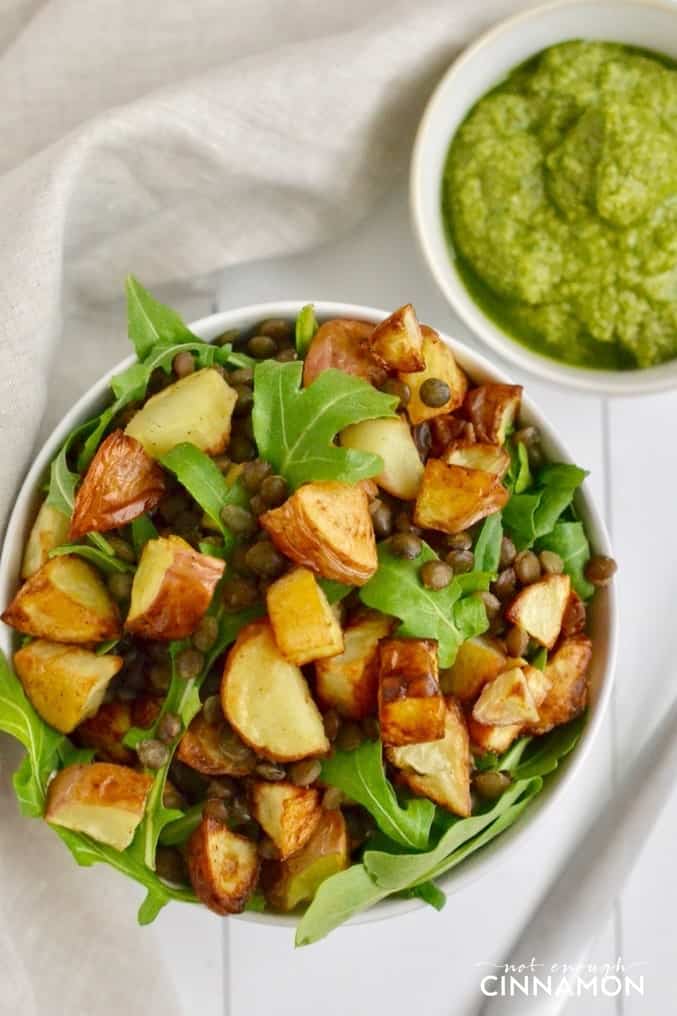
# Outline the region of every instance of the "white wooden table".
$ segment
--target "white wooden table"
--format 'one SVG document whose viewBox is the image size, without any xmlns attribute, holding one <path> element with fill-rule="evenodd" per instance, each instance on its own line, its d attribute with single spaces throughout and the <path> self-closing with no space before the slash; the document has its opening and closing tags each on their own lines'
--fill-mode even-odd
<svg viewBox="0 0 677 1016">
<path fill-rule="evenodd" d="M 510 863 L 450 899 L 440 915 L 426 908 L 394 921 L 340 930 L 315 947 L 294 951 L 292 934 L 181 908 L 167 908 L 152 931 L 176 962 L 176 990 L 187 1016 L 267 1016 L 288 1012 L 298 1016 L 367 1016 L 384 1011 L 390 1016 L 469 1014 L 477 1012 L 483 962 L 504 960 L 511 941 L 545 889 L 584 820 L 594 815 L 602 795 L 615 779 L 615 761 L 634 750 L 674 691 L 677 626 L 674 619 L 677 588 L 677 477 L 674 434 L 677 427 L 677 393 L 635 400 L 610 400 L 578 396 L 538 382 L 509 368 L 556 424 L 577 462 L 591 470 L 593 490 L 610 526 L 620 568 L 621 642 L 613 707 L 586 769 L 562 799 L 559 815 L 527 839 Z M 282 298 L 331 299 L 393 308 L 411 300 L 424 320 L 475 346 L 476 341 L 451 313 L 422 264 L 409 222 L 405 181 L 355 233 L 310 254 L 240 267 L 225 274 L 216 306 L 223 308 Z M 592 952 L 591 960 L 612 963 L 620 954 L 626 964 L 644 963 L 645 997 L 579 999 L 570 1010 L 575 1016 L 662 1015 L 672 1011 L 677 978 L 673 914 L 677 911 L 677 886 L 672 861 L 677 824 L 677 800 L 673 800 Z"/>
</svg>

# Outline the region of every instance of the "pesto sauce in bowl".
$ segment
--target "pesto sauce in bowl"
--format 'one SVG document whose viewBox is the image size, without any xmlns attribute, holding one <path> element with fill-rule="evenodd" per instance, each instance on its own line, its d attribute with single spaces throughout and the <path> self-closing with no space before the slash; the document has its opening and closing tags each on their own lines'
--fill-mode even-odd
<svg viewBox="0 0 677 1016">
<path fill-rule="evenodd" d="M 448 153 L 442 187 L 442 211 L 457 271 L 474 300 L 504 331 L 536 351 L 573 365 L 619 370 L 651 366 L 677 357 L 677 69 L 668 59 L 619 44 L 577 41 L 552 46 L 516 69 L 502 84 L 478 101 L 453 138 Z"/>
</svg>

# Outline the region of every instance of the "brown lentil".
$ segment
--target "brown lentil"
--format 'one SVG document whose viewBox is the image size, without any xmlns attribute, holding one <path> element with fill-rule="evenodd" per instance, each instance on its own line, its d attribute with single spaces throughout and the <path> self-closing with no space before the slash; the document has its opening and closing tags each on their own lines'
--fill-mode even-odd
<svg viewBox="0 0 677 1016">
<path fill-rule="evenodd" d="M 258 493 L 262 485 L 263 481 L 272 471 L 270 464 L 263 460 L 259 459 L 245 464 L 241 475 L 242 481 L 247 491 L 252 494 Z"/>
<path fill-rule="evenodd" d="M 561 557 L 554 551 L 544 550 L 539 553 L 539 561 L 543 571 L 546 574 L 562 574 L 564 570 L 564 565 Z"/>
<path fill-rule="evenodd" d="M 250 511 L 257 517 L 264 513 L 268 508 L 260 494 L 255 494 L 250 499 Z"/>
<path fill-rule="evenodd" d="M 452 567 L 455 574 L 463 574 L 472 571 L 474 564 L 474 555 L 472 551 L 468 550 L 452 550 L 446 555 L 445 559 L 446 563 Z"/>
<path fill-rule="evenodd" d="M 168 663 L 159 663 L 154 665 L 150 668 L 149 677 L 151 684 L 156 690 L 161 691 L 166 690 L 169 686 L 171 679 L 171 671 Z"/>
<path fill-rule="evenodd" d="M 238 826 L 251 822 L 252 818 L 247 802 L 241 797 L 236 797 L 232 802 L 229 813 L 229 817 L 232 824 Z"/>
<path fill-rule="evenodd" d="M 232 504 L 227 504 L 222 509 L 220 515 L 221 520 L 226 527 L 235 535 L 244 537 L 251 536 L 256 531 L 257 525 L 256 520 L 252 514 L 244 508 L 238 505 Z"/>
<path fill-rule="evenodd" d="M 234 768 L 244 775 L 253 772 L 257 763 L 256 755 L 251 748 L 243 742 L 237 733 L 224 721 L 224 725 L 220 738 L 221 751 L 227 756 Z"/>
<path fill-rule="evenodd" d="M 526 550 L 521 552 L 515 557 L 514 568 L 517 579 L 522 585 L 527 585 L 531 584 L 539 579 L 541 575 L 541 566 L 538 558 L 535 553 L 529 550 Z"/>
<path fill-rule="evenodd" d="M 331 741 L 335 740 L 340 727 L 340 718 L 338 714 L 335 710 L 330 710 L 323 714 L 323 723 L 326 736 Z"/>
<path fill-rule="evenodd" d="M 176 662 L 176 668 L 180 677 L 185 680 L 193 679 L 198 677 L 204 665 L 204 655 L 195 648 L 186 648 L 179 653 Z"/>
<path fill-rule="evenodd" d="M 493 800 L 499 797 L 511 783 L 510 776 L 506 773 L 495 771 L 478 772 L 474 777 L 473 783 L 475 789 L 479 795 L 488 800 Z"/>
<path fill-rule="evenodd" d="M 158 725 L 157 731 L 157 735 L 160 740 L 166 743 L 173 741 L 181 731 L 182 725 L 180 718 L 175 713 L 167 712 L 162 717 Z"/>
<path fill-rule="evenodd" d="M 276 475 L 269 475 L 262 482 L 259 493 L 267 507 L 276 507 L 282 504 L 286 500 L 288 492 L 287 484 L 283 477 Z"/>
<path fill-rule="evenodd" d="M 508 630 L 505 638 L 506 648 L 510 656 L 516 658 L 523 657 L 527 651 L 529 644 L 529 637 L 527 632 L 518 625 L 513 625 Z"/>
<path fill-rule="evenodd" d="M 377 539 L 382 539 L 387 538 L 391 534 L 393 526 L 393 514 L 391 506 L 379 500 L 375 499 L 370 506 L 370 512 L 374 533 Z"/>
<path fill-rule="evenodd" d="M 183 350 L 176 355 L 172 362 L 172 369 L 177 378 L 183 378 L 194 372 L 195 368 L 195 359 L 192 353 L 187 350 Z"/>
<path fill-rule="evenodd" d="M 115 555 L 122 560 L 131 563 L 135 562 L 136 556 L 133 547 L 125 540 L 117 536 L 107 536 L 107 540 L 114 551 Z"/>
<path fill-rule="evenodd" d="M 268 837 L 264 837 L 257 843 L 257 850 L 260 857 L 265 860 L 274 860 L 279 858 L 279 851 L 273 841 Z"/>
<path fill-rule="evenodd" d="M 156 850 L 155 859 L 155 871 L 158 876 L 168 882 L 175 884 L 187 884 L 189 880 L 186 863 L 180 851 L 175 848 L 159 845 Z"/>
<path fill-rule="evenodd" d="M 345 722 L 342 725 L 336 739 L 336 746 L 343 751 L 350 751 L 356 749 L 363 742 L 363 733 L 361 728 L 357 723 L 351 722 Z"/>
<path fill-rule="evenodd" d="M 430 425 L 425 421 L 412 427 L 412 436 L 421 460 L 425 462 L 430 452 L 432 445 L 432 435 Z"/>
<path fill-rule="evenodd" d="M 108 576 L 107 581 L 108 588 L 113 598 L 118 601 L 123 601 L 130 598 L 133 578 L 129 573 L 123 573 L 115 572 Z"/>
<path fill-rule="evenodd" d="M 249 339 L 247 346 L 248 353 L 257 360 L 263 360 L 271 357 L 277 352 L 277 346 L 275 340 L 268 335 L 258 334 Z"/>
<path fill-rule="evenodd" d="M 414 524 L 410 512 L 403 509 L 397 513 L 394 519 L 394 529 L 398 532 L 408 533 L 413 532 L 417 535 L 420 531 Z"/>
<path fill-rule="evenodd" d="M 238 368 L 230 373 L 228 379 L 231 385 L 235 386 L 242 385 L 249 385 L 252 383 L 254 375 L 254 371 L 252 367 L 247 367 L 243 368 Z"/>
<path fill-rule="evenodd" d="M 398 532 L 392 538 L 390 542 L 390 548 L 393 554 L 399 557 L 412 560 L 419 556 L 422 550 L 422 541 L 414 534 L 410 532 Z"/>
<path fill-rule="evenodd" d="M 202 652 L 206 652 L 210 650 L 214 644 L 218 635 L 219 626 L 216 617 L 209 615 L 205 615 L 198 626 L 192 637 L 193 644 L 195 648 Z"/>
<path fill-rule="evenodd" d="M 482 591 L 475 594 L 484 604 L 487 616 L 490 622 L 501 612 L 501 602 L 493 593 L 486 591 Z"/>
<path fill-rule="evenodd" d="M 286 568 L 286 560 L 270 542 L 262 540 L 251 546 L 247 552 L 245 559 L 248 566 L 256 575 L 272 578 L 278 577 Z"/>
<path fill-rule="evenodd" d="M 258 762 L 255 768 L 255 773 L 263 779 L 270 781 L 277 781 L 284 780 L 287 774 L 284 767 L 268 761 Z"/>
<path fill-rule="evenodd" d="M 408 384 L 399 380 L 393 378 L 389 378 L 382 387 L 383 392 L 397 397 L 399 401 L 395 409 L 404 409 L 410 401 L 411 395 L 411 390 Z"/>
<path fill-rule="evenodd" d="M 437 408 L 443 406 L 450 400 L 451 394 L 449 386 L 446 382 L 441 379 L 432 377 L 423 382 L 419 390 L 419 397 L 422 403 L 428 407 Z"/>
<path fill-rule="evenodd" d="M 467 532 L 464 531 L 456 534 L 450 534 L 446 536 L 446 542 L 449 549 L 456 550 L 470 550 L 472 546 L 472 536 Z"/>
<path fill-rule="evenodd" d="M 233 576 L 224 582 L 222 589 L 222 599 L 224 604 L 224 608 L 228 611 L 237 611 L 253 605 L 256 601 L 258 597 L 258 592 L 256 584 L 253 580 L 245 577 Z"/>
<path fill-rule="evenodd" d="M 206 722 L 212 725 L 216 725 L 224 721 L 224 716 L 219 695 L 210 696 L 204 701 L 203 708 L 203 714 Z"/>
<path fill-rule="evenodd" d="M 289 765 L 288 775 L 291 782 L 298 786 L 308 786 L 315 782 L 320 775 L 321 769 L 321 763 L 317 760 L 306 759 Z"/>
<path fill-rule="evenodd" d="M 276 341 L 276 343 L 285 343 L 291 341 L 293 332 L 291 322 L 282 318 L 266 319 L 258 326 L 257 330 L 258 334 L 268 336 Z"/>
<path fill-rule="evenodd" d="M 220 799 L 226 801 L 232 799 L 236 791 L 236 783 L 227 776 L 211 779 L 207 787 L 207 798 Z"/>
<path fill-rule="evenodd" d="M 283 363 L 292 362 L 298 359 L 298 353 L 292 346 L 281 349 L 276 355 L 275 360 Z"/>
<path fill-rule="evenodd" d="M 166 808 L 182 810 L 186 810 L 187 803 L 184 797 L 168 778 L 163 789 L 162 803 Z"/>
<path fill-rule="evenodd" d="M 491 585 L 491 591 L 503 602 L 511 598 L 516 591 L 517 580 L 514 567 L 507 567 L 500 572 L 497 578 Z"/>
<path fill-rule="evenodd" d="M 239 464 L 256 458 L 256 450 L 252 440 L 243 434 L 234 434 L 231 439 L 229 449 L 230 456 L 233 462 Z"/>
<path fill-rule="evenodd" d="M 424 563 L 419 570 L 419 576 L 423 585 L 427 588 L 433 590 L 439 590 L 447 587 L 453 578 L 454 574 L 453 568 L 447 563 L 436 560 Z"/>
<path fill-rule="evenodd" d="M 607 585 L 611 581 L 617 570 L 617 564 L 615 560 L 609 557 L 601 555 L 595 555 L 590 558 L 585 567 L 584 573 L 587 580 L 597 587 L 602 587 Z"/>
<path fill-rule="evenodd" d="M 322 807 L 327 810 L 337 810 L 341 805 L 345 799 L 343 792 L 339 788 L 331 786 L 326 789 L 322 798 Z"/>
<path fill-rule="evenodd" d="M 254 399 L 252 388 L 246 385 L 240 385 L 235 388 L 237 395 L 236 402 L 233 411 L 234 415 L 239 417 L 244 416 L 251 412 Z"/>
<path fill-rule="evenodd" d="M 228 807 L 222 799 L 210 798 L 204 803 L 202 811 L 203 816 L 208 817 L 226 823 L 230 817 Z"/>
<path fill-rule="evenodd" d="M 500 569 L 504 569 L 513 564 L 517 553 L 515 545 L 511 538 L 507 536 L 503 536 L 501 542 L 499 565 Z"/>
<path fill-rule="evenodd" d="M 157 770 L 163 767 L 170 759 L 170 752 L 166 745 L 157 739 L 147 739 L 142 741 L 138 744 L 136 749 L 139 760 L 144 767 L 150 769 Z"/>
<path fill-rule="evenodd" d="M 240 337 L 240 333 L 238 329 L 228 329 L 222 333 L 213 340 L 214 344 L 220 347 L 229 344 L 236 343 Z"/>
<path fill-rule="evenodd" d="M 232 464 L 231 459 L 226 455 L 220 455 L 213 459 L 214 463 L 219 469 L 222 473 L 226 473 L 230 468 Z"/>
</svg>

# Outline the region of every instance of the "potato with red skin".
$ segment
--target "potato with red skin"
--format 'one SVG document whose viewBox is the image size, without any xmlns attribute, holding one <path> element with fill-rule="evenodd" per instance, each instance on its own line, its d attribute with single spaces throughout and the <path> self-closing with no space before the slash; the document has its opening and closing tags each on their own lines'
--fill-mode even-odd
<svg viewBox="0 0 677 1016">
<path fill-rule="evenodd" d="M 244 909 L 248 898 L 256 885 L 259 869 L 259 860 L 256 845 L 250 840 L 232 831 L 222 822 L 206 814 L 188 840 L 186 851 L 186 858 L 191 884 L 199 900 L 212 911 L 220 915 L 241 913 Z"/>
<path fill-rule="evenodd" d="M 426 463 L 423 478 L 415 504 L 414 521 L 419 527 L 434 529 L 451 534 L 463 532 L 475 523 L 501 509 L 508 501 L 509 493 L 494 474 L 476 469 L 469 469 L 456 465 L 449 465 L 439 459 L 429 458 Z"/>
<path fill-rule="evenodd" d="M 185 638 L 194 632 L 209 607 L 214 590 L 225 570 L 225 562 L 218 558 L 199 553 L 180 537 L 172 535 L 151 540 L 146 543 L 133 581 L 129 611 L 125 624 L 127 630 L 140 637 L 167 641 Z"/>
<path fill-rule="evenodd" d="M 126 766 L 103 762 L 70 765 L 58 772 L 48 787 L 44 819 L 49 823 L 89 835 L 94 839 L 122 851 L 130 844 L 145 812 L 146 801 L 153 782 L 152 777 Z"/>
<path fill-rule="evenodd" d="M 375 611 L 366 610 L 359 613 L 344 630 L 344 651 L 331 659 L 317 661 L 315 665 L 315 697 L 323 709 L 334 709 L 342 716 L 358 720 L 377 713 L 379 658 L 379 641 L 391 633 L 394 623 L 392 619 Z"/>
<path fill-rule="evenodd" d="M 348 319 L 333 319 L 322 324 L 314 336 L 304 362 L 303 384 L 306 388 L 325 370 L 334 368 L 364 379 L 378 388 L 384 383 L 387 377 L 387 371 L 381 359 L 375 354 L 370 345 L 370 339 L 374 328 L 373 324 L 361 321 Z"/>
<path fill-rule="evenodd" d="M 188 729 L 183 735 L 178 745 L 176 757 L 180 761 L 206 776 L 216 776 L 227 775 L 233 777 L 244 777 L 250 774 L 255 760 L 252 752 L 252 764 L 249 763 L 244 754 L 241 758 L 236 758 L 230 753 L 226 751 L 223 742 L 223 724 L 212 724 L 207 721 L 203 711 L 200 711 L 192 721 Z"/>
<path fill-rule="evenodd" d="M 389 638 L 380 642 L 378 701 L 380 729 L 384 745 L 395 746 L 438 740 L 444 736 L 445 714 L 445 703 L 439 686 L 438 671 L 437 642 L 429 639 Z"/>
<path fill-rule="evenodd" d="M 394 311 L 391 315 L 374 328 L 369 340 L 372 351 L 391 371 L 413 372 L 425 370 L 425 361 L 423 351 L 423 335 L 414 308 L 410 303 Z"/>
<path fill-rule="evenodd" d="M 260 516 L 260 524 L 270 534 L 272 541 L 279 550 L 297 564 L 303 566 L 328 579 L 332 579 L 348 585 L 364 585 L 377 569 L 378 563 L 375 540 L 367 494 L 360 486 L 330 481 L 304 484 L 278 508 L 272 509 Z"/>
<path fill-rule="evenodd" d="M 75 496 L 74 509 L 68 537 L 74 542 L 90 532 L 104 532 L 126 525 L 144 513 L 155 508 L 164 494 L 165 482 L 162 469 L 145 451 L 140 442 L 117 429 L 103 441 L 96 453 Z"/>
<path fill-rule="evenodd" d="M 118 610 L 98 572 L 78 556 L 69 554 L 52 557 L 22 585 L 1 617 L 4 622 L 24 634 L 61 643 L 90 644 L 118 638 L 121 634 L 121 624 Z"/>
<path fill-rule="evenodd" d="M 468 433 L 472 425 L 455 414 L 451 413 L 436 417 L 428 421 L 431 435 L 431 455 L 436 458 L 442 458 L 448 447 L 455 441 L 472 443 L 473 437 Z"/>
<path fill-rule="evenodd" d="M 465 398 L 463 405 L 463 413 L 474 426 L 476 439 L 481 442 L 503 445 L 508 431 L 514 422 L 519 412 L 523 388 L 519 385 L 487 384 L 470 389 Z"/>
</svg>

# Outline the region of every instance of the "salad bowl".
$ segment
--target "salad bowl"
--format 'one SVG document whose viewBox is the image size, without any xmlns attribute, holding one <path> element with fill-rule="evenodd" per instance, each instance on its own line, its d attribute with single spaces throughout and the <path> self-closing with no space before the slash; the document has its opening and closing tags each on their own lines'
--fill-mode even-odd
<svg viewBox="0 0 677 1016">
<path fill-rule="evenodd" d="M 562 788 L 580 776 L 589 750 L 601 726 L 611 690 L 616 642 L 616 607 L 612 584 L 598 589 L 588 611 L 588 631 L 594 648 L 589 670 L 589 704 L 580 739 L 572 753 L 547 778 L 543 790 L 511 828 L 452 871 L 439 877 L 439 887 L 449 894 L 459 891 L 475 879 L 500 865 L 517 844 L 526 844 L 528 831 L 552 818 Z M 15 594 L 22 565 L 22 555 L 44 488 L 44 479 L 49 466 L 72 431 L 110 404 L 110 380 L 136 363 L 132 355 L 102 377 L 69 411 L 36 455 L 19 492 L 7 527 L 0 565 L 0 602 L 7 605 Z M 192 323 L 189 330 L 207 343 L 233 330 L 247 332 L 263 319 L 297 320 L 308 301 L 288 300 L 223 311 Z M 537 427 L 547 460 L 566 464 L 572 461 L 558 434 L 526 394 L 521 401 L 520 427 Z M 441 333 L 440 340 L 451 349 L 458 364 L 474 384 L 510 384 L 510 380 L 485 358 Z M 609 557 L 611 553 L 606 529 L 587 486 L 584 482 L 575 495 L 575 513 L 584 525 L 593 554 Z M 317 301 L 312 305 L 318 323 L 338 319 L 353 319 L 375 325 L 387 318 L 387 312 L 372 307 Z M 350 918 L 355 923 L 395 917 L 422 905 L 421 898 L 398 898 L 382 899 L 371 908 Z M 289 926 L 297 923 L 294 915 L 249 910 L 240 915 L 241 919 L 263 924 Z M 10 628 L 0 625 L 0 648 L 9 659 L 16 644 Z"/>
</svg>

